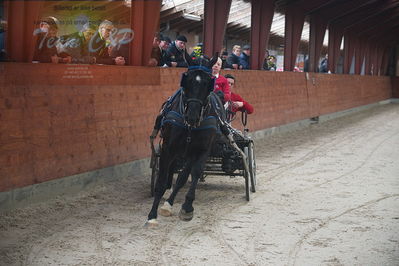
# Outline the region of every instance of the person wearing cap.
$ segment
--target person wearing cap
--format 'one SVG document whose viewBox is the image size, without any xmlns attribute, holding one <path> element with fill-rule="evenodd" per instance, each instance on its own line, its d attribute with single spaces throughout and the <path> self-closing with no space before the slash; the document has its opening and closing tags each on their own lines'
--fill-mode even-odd
<svg viewBox="0 0 399 266">
<path fill-rule="evenodd" d="M 266 70 L 272 71 L 276 71 L 277 67 L 276 66 L 276 57 L 272 55 L 269 55 L 264 61 L 263 65 L 263 69 Z"/>
<path fill-rule="evenodd" d="M 235 78 L 234 76 L 230 74 L 226 74 L 224 77 L 226 78 L 230 87 L 231 95 L 231 110 L 234 114 L 238 111 L 245 112 L 246 110 L 247 114 L 252 114 L 254 110 L 253 106 L 243 99 L 239 94 L 235 93 L 232 91 L 235 86 Z"/>
<path fill-rule="evenodd" d="M 167 51 L 169 47 L 171 42 L 170 38 L 161 34 L 160 39 L 159 47 L 160 51 L 160 59 L 158 63 L 158 66 L 162 66 L 167 67 Z"/>
<path fill-rule="evenodd" d="M 186 61 L 186 56 L 188 57 L 189 56 L 186 51 L 185 47 L 187 42 L 187 38 L 183 35 L 179 35 L 176 39 L 170 46 L 167 51 L 167 58 L 166 56 L 167 61 L 167 65 L 173 67 L 188 67 L 188 65 Z"/>
<path fill-rule="evenodd" d="M 226 61 L 227 63 L 227 67 L 233 69 L 242 69 L 242 67 L 240 64 L 240 60 L 239 58 L 241 54 L 241 46 L 237 45 L 234 45 L 232 49 L 232 53 L 228 56 Z"/>
<path fill-rule="evenodd" d="M 223 51 L 221 55 L 222 63 L 222 69 L 230 69 L 232 68 L 228 65 L 227 61 L 228 53 L 229 52 L 225 51 L 224 52 Z"/>
<path fill-rule="evenodd" d="M 164 51 L 166 52 L 168 49 L 171 43 L 171 39 L 168 37 L 161 34 L 160 39 L 160 43 L 159 47 Z"/>
<path fill-rule="evenodd" d="M 242 65 L 242 69 L 244 69 L 249 70 L 250 68 L 249 60 L 250 56 L 250 46 L 248 45 L 244 45 L 243 50 L 240 56 L 240 65 Z"/>
</svg>

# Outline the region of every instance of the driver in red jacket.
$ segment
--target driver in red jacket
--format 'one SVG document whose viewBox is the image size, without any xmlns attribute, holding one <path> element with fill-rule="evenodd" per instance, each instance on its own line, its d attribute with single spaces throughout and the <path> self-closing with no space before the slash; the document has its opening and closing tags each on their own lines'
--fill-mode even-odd
<svg viewBox="0 0 399 266">
<path fill-rule="evenodd" d="M 246 101 L 238 94 L 231 91 L 231 96 L 232 112 L 236 113 L 238 111 L 244 112 L 245 111 L 249 114 L 253 113 L 254 109 L 253 106 Z M 234 88 L 235 82 L 235 77 L 230 74 L 226 74 L 225 77 L 227 79 L 229 86 L 230 84 L 230 89 Z"/>
</svg>

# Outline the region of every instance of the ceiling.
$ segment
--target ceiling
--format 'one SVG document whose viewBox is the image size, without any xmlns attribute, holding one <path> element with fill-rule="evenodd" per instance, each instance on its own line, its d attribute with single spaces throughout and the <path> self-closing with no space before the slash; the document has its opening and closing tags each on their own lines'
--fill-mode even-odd
<svg viewBox="0 0 399 266">
<path fill-rule="evenodd" d="M 309 37 L 310 25 L 309 27 L 310 16 L 319 16 L 330 24 L 340 28 L 345 32 L 350 32 L 359 37 L 371 39 L 381 40 L 388 43 L 398 43 L 399 39 L 399 0 L 275 0 L 275 11 L 271 28 L 270 41 L 283 40 L 285 27 L 285 10 L 291 6 L 303 10 L 307 16 L 303 28 L 301 40 L 305 42 L 309 41 Z M 161 30 L 168 29 L 175 31 L 186 31 L 198 34 L 202 33 L 204 13 L 204 0 L 163 0 L 162 4 L 160 21 L 161 25 Z M 235 38 L 249 40 L 250 36 L 251 12 L 251 3 L 247 0 L 232 0 L 226 31 L 226 38 Z M 323 43 L 328 45 L 328 34 L 326 33 Z"/>
</svg>

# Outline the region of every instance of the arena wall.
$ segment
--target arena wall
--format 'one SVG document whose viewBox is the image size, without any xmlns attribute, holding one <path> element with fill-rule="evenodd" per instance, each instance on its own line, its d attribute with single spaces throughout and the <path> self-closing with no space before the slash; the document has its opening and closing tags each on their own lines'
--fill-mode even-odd
<svg viewBox="0 0 399 266">
<path fill-rule="evenodd" d="M 155 118 L 163 101 L 177 89 L 183 69 L 109 66 L 93 65 L 88 66 L 16 63 L 4 63 L 0 67 L 0 193 L 27 186 L 142 159 L 150 156 L 149 138 Z M 252 71 L 224 71 L 234 75 L 237 79 L 236 91 L 255 107 L 255 113 L 249 117 L 248 127 L 254 131 L 372 103 L 392 97 L 392 84 L 389 77 L 282 72 Z"/>
<path fill-rule="evenodd" d="M 395 98 L 399 98 L 399 77 L 392 77 L 392 96 Z"/>
</svg>

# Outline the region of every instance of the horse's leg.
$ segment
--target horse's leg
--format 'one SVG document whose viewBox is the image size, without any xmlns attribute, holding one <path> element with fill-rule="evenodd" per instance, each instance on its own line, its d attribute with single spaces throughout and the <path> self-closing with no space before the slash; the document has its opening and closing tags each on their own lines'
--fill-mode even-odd
<svg viewBox="0 0 399 266">
<path fill-rule="evenodd" d="M 172 193 L 168 199 L 167 200 L 171 206 L 172 205 L 173 205 L 175 198 L 180 189 L 185 185 L 188 179 L 189 175 L 191 171 L 192 166 L 192 162 L 191 160 L 187 160 L 182 170 L 179 174 L 177 178 L 175 188 L 174 188 Z"/>
<path fill-rule="evenodd" d="M 157 212 L 161 198 L 165 192 L 167 185 L 167 179 L 170 167 L 174 159 L 170 153 L 163 150 L 161 154 L 160 162 L 159 177 L 156 182 L 155 186 L 154 195 L 154 199 L 152 207 L 150 212 L 148 216 L 148 219 L 147 224 L 156 224 Z"/>
<path fill-rule="evenodd" d="M 173 189 L 172 186 L 174 173 L 176 172 L 177 163 L 176 160 L 174 160 L 169 169 L 169 173 L 167 179 L 167 183 L 166 190 L 163 196 L 164 199 L 167 199 L 170 195 L 171 194 Z"/>
<path fill-rule="evenodd" d="M 192 205 L 192 204 L 195 199 L 195 191 L 200 177 L 203 172 L 204 166 L 209 153 L 205 152 L 199 158 L 195 158 L 192 167 L 191 175 L 192 177 L 192 182 L 188 192 L 187 192 L 186 196 L 185 201 L 182 206 L 181 210 L 179 214 L 180 219 L 181 219 L 185 221 L 190 221 L 193 217 L 193 213 L 194 209 Z"/>
<path fill-rule="evenodd" d="M 171 165 L 169 171 L 167 185 L 167 189 L 172 189 L 173 177 L 174 174 L 176 170 L 177 164 L 177 160 L 174 160 Z"/>
<path fill-rule="evenodd" d="M 186 183 L 188 179 L 189 173 L 190 175 L 191 166 L 191 162 L 187 161 L 178 176 L 176 182 L 176 184 L 171 194 L 164 204 L 160 209 L 160 214 L 163 216 L 170 216 L 172 213 L 172 207 L 174 203 L 175 198 L 179 191 Z"/>
</svg>

